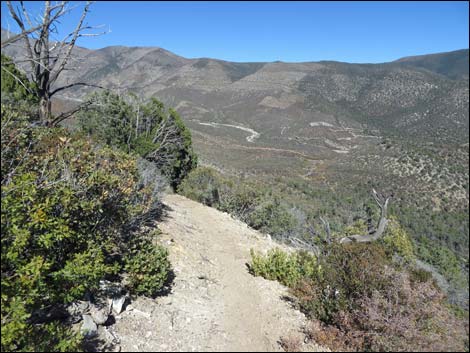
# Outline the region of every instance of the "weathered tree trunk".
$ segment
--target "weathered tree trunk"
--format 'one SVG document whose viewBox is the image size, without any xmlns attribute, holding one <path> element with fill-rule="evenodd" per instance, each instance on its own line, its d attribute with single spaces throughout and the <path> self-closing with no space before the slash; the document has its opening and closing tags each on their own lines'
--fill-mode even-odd
<svg viewBox="0 0 470 353">
<path fill-rule="evenodd" d="M 53 126 L 72 115 L 77 109 L 62 114 L 54 118 L 51 109 L 51 100 L 54 95 L 63 90 L 80 85 L 99 87 L 82 82 L 77 82 L 52 89 L 57 80 L 72 59 L 72 51 L 78 38 L 86 36 L 95 36 L 105 33 L 84 33 L 85 31 L 94 28 L 84 24 L 84 20 L 89 10 L 91 2 L 87 2 L 75 28 L 60 41 L 50 42 L 50 33 L 57 33 L 56 24 L 60 22 L 62 17 L 69 13 L 73 9 L 68 6 L 68 1 L 56 2 L 52 5 L 50 1 L 45 1 L 43 16 L 31 16 L 26 9 L 24 2 L 20 1 L 18 6 L 14 8 L 11 1 L 7 1 L 6 4 L 13 19 L 21 30 L 20 34 L 2 43 L 2 47 L 12 43 L 19 39 L 23 39 L 26 53 L 23 61 L 29 62 L 31 70 L 31 79 L 36 84 L 39 101 L 38 111 L 41 123 L 47 126 Z"/>
<path fill-rule="evenodd" d="M 373 189 L 373 196 L 376 202 L 379 206 L 381 210 L 381 215 L 378 223 L 376 229 L 371 231 L 369 234 L 361 235 L 354 235 L 342 238 L 339 243 L 362 242 L 369 242 L 374 241 L 378 239 L 382 236 L 385 231 L 388 221 L 387 217 L 388 205 L 391 197 L 384 198 L 386 197 L 380 195 Z"/>
<path fill-rule="evenodd" d="M 46 126 L 49 126 L 52 114 L 51 113 L 51 100 L 44 96 L 40 98 L 39 105 L 39 114 L 41 123 Z"/>
</svg>

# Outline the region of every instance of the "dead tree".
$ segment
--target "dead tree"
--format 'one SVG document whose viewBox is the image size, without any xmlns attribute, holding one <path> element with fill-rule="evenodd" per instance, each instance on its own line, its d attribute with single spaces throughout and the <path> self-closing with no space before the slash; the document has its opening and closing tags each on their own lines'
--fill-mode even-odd
<svg viewBox="0 0 470 353">
<path fill-rule="evenodd" d="M 63 71 L 69 69 L 69 65 L 72 60 L 72 51 L 78 38 L 88 36 L 97 36 L 105 33 L 83 33 L 88 30 L 98 28 L 86 25 L 84 22 L 92 2 L 88 1 L 74 30 L 66 35 L 61 41 L 50 41 L 50 33 L 57 33 L 57 25 L 62 17 L 71 12 L 74 7 L 69 7 L 67 1 L 58 2 L 52 5 L 50 1 L 45 1 L 44 12 L 39 20 L 33 19 L 25 8 L 23 1 L 20 1 L 20 5 L 15 9 L 10 1 L 6 1 L 11 16 L 20 28 L 21 33 L 5 41 L 1 46 L 10 45 L 19 39 L 23 39 L 26 53 L 23 62 L 29 64 L 29 69 L 32 81 L 36 84 L 39 101 L 39 116 L 42 124 L 49 126 L 54 126 L 74 113 L 76 109 L 53 118 L 51 111 L 51 100 L 54 95 L 64 90 L 77 86 L 94 86 L 83 82 L 77 82 L 58 87 L 54 86 Z"/>
<path fill-rule="evenodd" d="M 376 227 L 374 228 L 369 227 L 369 233 L 360 235 L 353 235 L 345 237 L 340 239 L 339 243 L 362 242 L 369 242 L 374 241 L 380 238 L 383 234 L 386 228 L 388 222 L 387 215 L 388 206 L 391 199 L 393 195 L 388 197 L 377 193 L 373 188 L 372 193 L 374 199 L 380 208 L 381 210 L 381 215 Z"/>
<path fill-rule="evenodd" d="M 331 235 L 330 226 L 328 221 L 321 217 L 320 218 L 320 219 L 322 222 L 323 223 L 326 235 L 325 242 L 328 245 L 330 245 L 332 241 Z"/>
</svg>

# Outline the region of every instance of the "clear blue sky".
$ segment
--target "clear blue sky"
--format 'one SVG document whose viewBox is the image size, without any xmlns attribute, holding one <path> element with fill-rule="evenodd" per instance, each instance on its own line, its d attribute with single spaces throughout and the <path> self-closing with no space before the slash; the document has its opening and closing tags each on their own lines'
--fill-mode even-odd
<svg viewBox="0 0 470 353">
<path fill-rule="evenodd" d="M 469 5 L 467 1 L 417 2 L 201 2 L 130 2 L 99 1 L 92 5 L 91 12 L 87 18 L 89 25 L 103 24 L 112 31 L 104 36 L 81 39 L 79 45 L 94 49 L 112 45 L 139 46 L 159 46 L 187 58 L 208 57 L 234 61 L 272 61 L 279 60 L 289 62 L 332 60 L 351 62 L 387 62 L 406 56 L 432 53 L 469 48 Z M 2 0 L 1 26 L 17 32 L 15 22 L 10 17 Z M 70 30 L 76 23 L 79 13 L 78 9 L 63 21 L 61 29 Z M 43 2 L 25 2 L 33 14 L 39 14 Z"/>
</svg>

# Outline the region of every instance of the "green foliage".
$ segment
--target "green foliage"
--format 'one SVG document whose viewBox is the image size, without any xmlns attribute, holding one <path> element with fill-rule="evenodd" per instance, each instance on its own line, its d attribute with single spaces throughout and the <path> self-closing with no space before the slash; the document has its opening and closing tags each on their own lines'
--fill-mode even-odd
<svg viewBox="0 0 470 353">
<path fill-rule="evenodd" d="M 387 253 L 390 256 L 394 254 L 398 254 L 400 256 L 408 262 L 414 259 L 414 249 L 413 244 L 409 236 L 405 230 L 401 226 L 395 217 L 390 217 L 388 224 L 383 236 L 380 240 L 383 243 Z"/>
<path fill-rule="evenodd" d="M 188 175 L 178 187 L 178 192 L 194 200 L 209 206 L 218 207 L 220 204 L 220 192 L 224 184 L 223 178 L 216 173 L 213 169 L 205 167 L 198 167 L 188 174 Z"/>
<path fill-rule="evenodd" d="M 59 323 L 32 324 L 31 318 L 34 313 L 45 308 L 81 299 L 85 293 L 97 289 L 100 280 L 123 271 L 121 259 L 125 254 L 131 273 L 138 273 L 138 266 L 146 266 L 144 261 L 156 261 L 140 271 L 156 282 L 153 287 L 159 285 L 158 269 L 164 277 L 167 266 L 165 252 L 158 248 L 153 250 L 144 246 L 141 253 L 132 252 L 126 255 L 128 235 L 133 234 L 129 225 L 136 225 L 155 203 L 149 190 L 141 188 L 135 158 L 121 151 L 116 151 L 108 147 L 98 148 L 82 137 L 59 128 L 48 129 L 29 125 L 27 119 L 7 107 L 2 106 L 2 148 L 1 267 L 2 275 L 1 280 L 2 350 L 73 350 L 79 339 Z"/>
<path fill-rule="evenodd" d="M 197 164 L 197 158 L 192 149 L 191 135 L 178 114 L 172 109 L 166 110 L 163 104 L 154 98 L 145 103 L 135 103 L 136 96 L 122 97 L 107 91 L 95 93 L 88 98 L 90 105 L 87 109 L 79 113 L 79 124 L 83 132 L 111 146 L 117 147 L 129 153 L 134 152 L 150 161 L 154 162 L 168 178 L 175 189 L 182 180 Z"/>
<path fill-rule="evenodd" d="M 38 101 L 35 84 L 29 81 L 24 73 L 17 69 L 15 65 L 10 58 L 3 54 L 1 54 L 1 81 L 2 103 L 5 103 L 5 99 L 11 103 L 21 103 L 25 101 L 31 103 L 37 103 Z"/>
<path fill-rule="evenodd" d="M 447 278 L 453 283 L 460 287 L 468 287 L 468 278 L 465 274 L 464 269 L 466 266 L 468 269 L 468 258 L 467 260 L 459 258 L 455 253 L 446 247 L 442 246 L 437 246 L 428 239 L 424 238 L 418 243 L 417 252 L 420 258 L 422 258 L 434 266 Z"/>
<path fill-rule="evenodd" d="M 364 219 L 359 219 L 352 224 L 344 228 L 342 232 L 342 236 L 349 236 L 361 234 L 367 234 L 368 228 L 367 230 L 367 225 Z"/>
<path fill-rule="evenodd" d="M 250 184 L 243 184 L 241 183 L 237 184 L 226 182 L 230 187 L 224 190 L 230 190 L 230 192 L 221 192 L 223 197 L 219 207 L 221 210 L 231 214 L 245 222 L 253 225 L 253 213 L 262 202 L 264 198 L 263 189 Z"/>
<path fill-rule="evenodd" d="M 2 330 L 1 341 L 2 351 L 42 352 L 80 352 L 82 339 L 81 335 L 68 329 L 63 327 L 59 322 L 52 322 L 41 325 L 31 325 L 25 324 L 26 320 L 29 316 L 26 311 L 22 302 L 13 300 L 11 304 L 5 304 L 9 306 L 4 310 L 2 301 L 2 311 L 8 312 L 11 316 L 4 325 L 2 322 Z M 17 316 L 21 310 L 22 314 Z M 3 322 L 3 312 L 2 314 L 2 320 Z"/>
<path fill-rule="evenodd" d="M 282 202 L 279 196 L 273 193 L 271 189 L 260 184 L 250 183 L 236 182 L 232 179 L 224 177 L 211 168 L 200 168 L 191 171 L 178 189 L 179 193 L 187 197 L 226 212 L 243 221 L 253 228 L 272 235 L 277 238 L 284 238 L 289 236 L 297 226 L 296 219 L 288 212 L 288 205 Z"/>
<path fill-rule="evenodd" d="M 129 276 L 129 287 L 132 292 L 149 296 L 154 296 L 159 293 L 168 280 L 171 269 L 170 263 L 168 257 L 168 251 L 164 248 L 158 245 L 152 244 L 152 236 L 147 237 L 141 237 L 133 241 L 128 254 L 124 259 L 125 265 L 125 269 Z"/>
<path fill-rule="evenodd" d="M 256 276 L 261 276 L 270 280 L 276 280 L 285 285 L 293 288 L 302 278 L 313 278 L 317 276 L 319 270 L 316 257 L 309 253 L 304 251 L 292 253 L 287 253 L 278 248 L 275 248 L 268 251 L 267 255 L 263 256 L 262 254 L 255 252 L 252 248 L 250 251 L 252 261 L 250 265 L 249 265 L 251 273 Z"/>
<path fill-rule="evenodd" d="M 285 206 L 281 204 L 279 198 L 275 197 L 268 200 L 259 205 L 249 217 L 248 222 L 252 227 L 266 233 L 269 233 L 279 237 L 288 237 L 292 232 L 295 227 L 296 223 L 295 219 L 289 214 Z"/>
</svg>

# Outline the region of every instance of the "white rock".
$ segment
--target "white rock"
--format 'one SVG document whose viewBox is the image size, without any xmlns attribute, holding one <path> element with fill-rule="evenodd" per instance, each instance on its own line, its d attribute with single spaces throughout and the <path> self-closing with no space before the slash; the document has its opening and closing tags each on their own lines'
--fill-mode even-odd
<svg viewBox="0 0 470 353">
<path fill-rule="evenodd" d="M 90 338 L 94 337 L 98 334 L 98 330 L 97 326 L 90 315 L 86 314 L 82 316 L 83 318 L 83 322 L 80 330 L 82 334 L 83 334 L 85 338 Z"/>
<path fill-rule="evenodd" d="M 112 306 L 113 311 L 117 314 L 120 314 L 124 309 L 125 304 L 127 299 L 127 296 L 120 296 L 122 297 L 115 298 L 113 299 Z"/>
<path fill-rule="evenodd" d="M 104 325 L 104 323 L 108 320 L 109 312 L 107 309 L 108 308 L 99 309 L 95 307 L 93 307 L 91 311 L 91 316 L 94 322 L 98 325 Z"/>
</svg>

